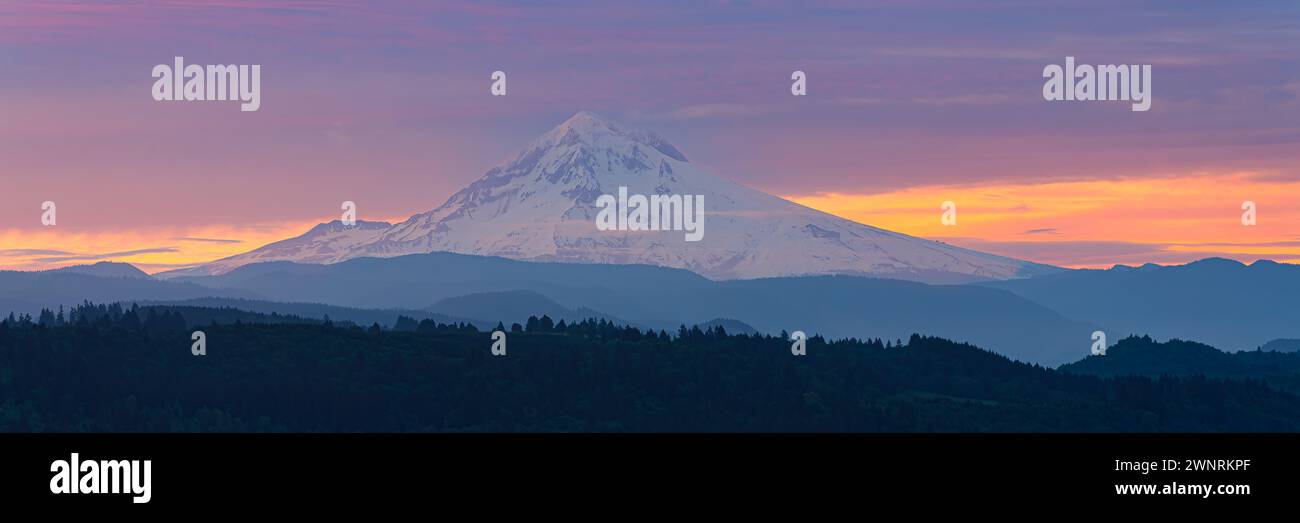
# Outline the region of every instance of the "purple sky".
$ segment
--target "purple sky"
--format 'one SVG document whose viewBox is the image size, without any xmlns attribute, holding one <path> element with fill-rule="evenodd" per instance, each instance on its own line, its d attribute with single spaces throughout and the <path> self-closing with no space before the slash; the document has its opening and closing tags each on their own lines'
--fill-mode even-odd
<svg viewBox="0 0 1300 523">
<path fill-rule="evenodd" d="M 357 201 L 365 218 L 399 217 L 426 210 L 579 109 L 590 109 L 634 127 L 654 129 L 711 171 L 776 194 L 881 193 L 914 186 L 1179 176 L 1190 173 L 1248 171 L 1273 180 L 1300 180 L 1300 2 L 1097 1 L 1093 0 L 812 2 L 255 2 L 239 0 L 96 3 L 9 0 L 0 5 L 0 171 L 6 194 L 0 202 L 0 223 L 31 223 L 32 203 L 57 196 L 68 219 L 89 228 L 121 229 L 159 224 L 256 223 L 332 216 L 343 199 Z M 1125 104 L 1059 104 L 1043 110 L 1041 70 L 1068 55 L 1083 63 L 1153 64 L 1155 100 L 1149 113 L 1130 112 Z M 150 69 L 179 55 L 194 64 L 262 64 L 262 110 L 245 114 L 229 103 L 167 104 L 150 99 Z M 489 74 L 496 69 L 509 74 L 509 96 L 488 96 Z M 809 97 L 789 96 L 790 71 L 808 72 Z"/>
</svg>

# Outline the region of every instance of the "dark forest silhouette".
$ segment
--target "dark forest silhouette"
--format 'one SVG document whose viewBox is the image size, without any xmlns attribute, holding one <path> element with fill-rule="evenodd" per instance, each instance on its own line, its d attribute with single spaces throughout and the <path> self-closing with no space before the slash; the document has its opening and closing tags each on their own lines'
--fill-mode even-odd
<svg viewBox="0 0 1300 523">
<path fill-rule="evenodd" d="M 1022 364 L 970 345 L 915 334 L 908 340 L 808 339 L 806 356 L 792 356 L 786 336 L 730 334 L 722 328 L 681 327 L 675 332 L 640 330 L 597 319 L 568 323 L 544 317 L 497 328 L 508 331 L 508 355 L 492 356 L 490 333 L 469 325 L 400 318 L 391 329 L 214 308 L 152 306 L 86 305 L 66 311 L 46 311 L 36 317 L 12 315 L 0 322 L 0 431 L 964 431 L 1294 431 L 1300 428 L 1300 398 L 1260 379 L 1215 379 L 1192 375 L 1180 377 L 1094 376 Z M 207 356 L 190 355 L 190 331 L 196 328 L 206 332 Z"/>
</svg>

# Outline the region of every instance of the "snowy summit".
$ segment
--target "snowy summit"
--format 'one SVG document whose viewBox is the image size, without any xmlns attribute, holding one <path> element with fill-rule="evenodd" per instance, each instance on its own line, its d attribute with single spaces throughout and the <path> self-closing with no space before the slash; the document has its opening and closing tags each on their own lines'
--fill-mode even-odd
<svg viewBox="0 0 1300 523">
<path fill-rule="evenodd" d="M 540 261 L 654 265 L 686 269 L 716 280 L 805 275 L 851 274 L 936 282 L 1015 278 L 1051 269 L 1046 266 L 970 250 L 872 227 L 799 205 L 697 169 L 680 150 L 654 133 L 628 129 L 590 112 L 581 111 L 533 141 L 511 161 L 491 169 L 436 208 L 394 225 L 362 221 L 352 228 L 334 224 L 317 226 L 304 235 L 194 268 L 170 272 L 159 276 L 220 274 L 249 263 L 284 260 L 313 263 L 332 263 L 358 257 L 386 257 L 438 251 Z M 641 195 L 703 195 L 706 236 L 702 241 L 684 242 L 681 232 L 598 230 L 596 200 L 602 195 L 618 193 L 620 187 Z"/>
</svg>

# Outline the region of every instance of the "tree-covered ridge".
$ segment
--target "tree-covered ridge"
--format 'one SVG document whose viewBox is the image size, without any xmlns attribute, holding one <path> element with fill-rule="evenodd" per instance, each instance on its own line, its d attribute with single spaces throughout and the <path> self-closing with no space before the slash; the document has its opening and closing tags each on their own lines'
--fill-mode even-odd
<svg viewBox="0 0 1300 523">
<path fill-rule="evenodd" d="M 1201 343 L 1179 340 L 1159 342 L 1147 336 L 1131 336 L 1120 341 L 1108 350 L 1105 356 L 1093 356 L 1059 368 L 1065 372 L 1098 376 L 1205 376 L 1213 378 L 1241 380 L 1261 380 L 1276 388 L 1300 395 L 1300 353 L 1264 350 L 1244 351 L 1228 353 Z"/>
<path fill-rule="evenodd" d="M 1300 398 L 1260 383 L 1189 377 L 1099 377 L 1065 373 L 1019 363 L 969 345 L 916 335 L 905 341 L 808 339 L 807 356 L 793 356 L 785 336 L 733 335 L 722 329 L 679 328 L 677 333 L 645 331 L 596 320 L 568 323 L 542 318 L 499 328 L 508 331 L 508 355 L 492 356 L 490 334 L 468 325 L 406 320 L 389 329 L 318 322 L 206 322 L 207 356 L 190 355 L 192 322 L 175 310 L 85 304 L 50 322 L 16 317 L 0 321 L 0 431 L 1023 431 L 1294 431 L 1300 428 Z"/>
</svg>

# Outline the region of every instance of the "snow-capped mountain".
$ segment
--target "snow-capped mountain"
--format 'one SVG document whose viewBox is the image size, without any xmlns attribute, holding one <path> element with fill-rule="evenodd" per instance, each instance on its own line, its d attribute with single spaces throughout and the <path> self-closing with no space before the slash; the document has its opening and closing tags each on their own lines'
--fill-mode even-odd
<svg viewBox="0 0 1300 523">
<path fill-rule="evenodd" d="M 351 257 L 347 255 L 371 241 L 380 234 L 392 227 L 391 223 L 359 220 L 353 225 L 344 225 L 339 219 L 331 222 L 319 224 L 300 236 L 271 243 L 252 251 L 222 259 L 196 267 L 163 272 L 154 276 L 164 279 L 185 276 L 198 276 L 223 274 L 241 266 L 254 263 L 274 261 L 293 261 L 305 263 L 330 263 Z"/>
<path fill-rule="evenodd" d="M 872 227 L 823 213 L 698 170 L 677 148 L 653 133 L 626 129 L 591 112 L 577 113 L 527 146 L 514 160 L 494 168 L 436 208 L 395 225 L 367 222 L 348 228 L 337 222 L 317 226 L 306 234 L 195 268 L 165 273 L 161 276 L 220 274 L 247 263 L 278 260 L 327 264 L 357 257 L 385 257 L 439 251 L 541 261 L 658 265 L 686 269 L 717 280 L 819 274 L 855 274 L 941 282 L 1013 278 L 1054 268 L 965 249 Z M 617 195 L 621 186 L 631 195 L 704 195 L 703 239 L 687 242 L 683 231 L 638 231 L 598 230 L 596 200 L 602 195 Z"/>
</svg>

